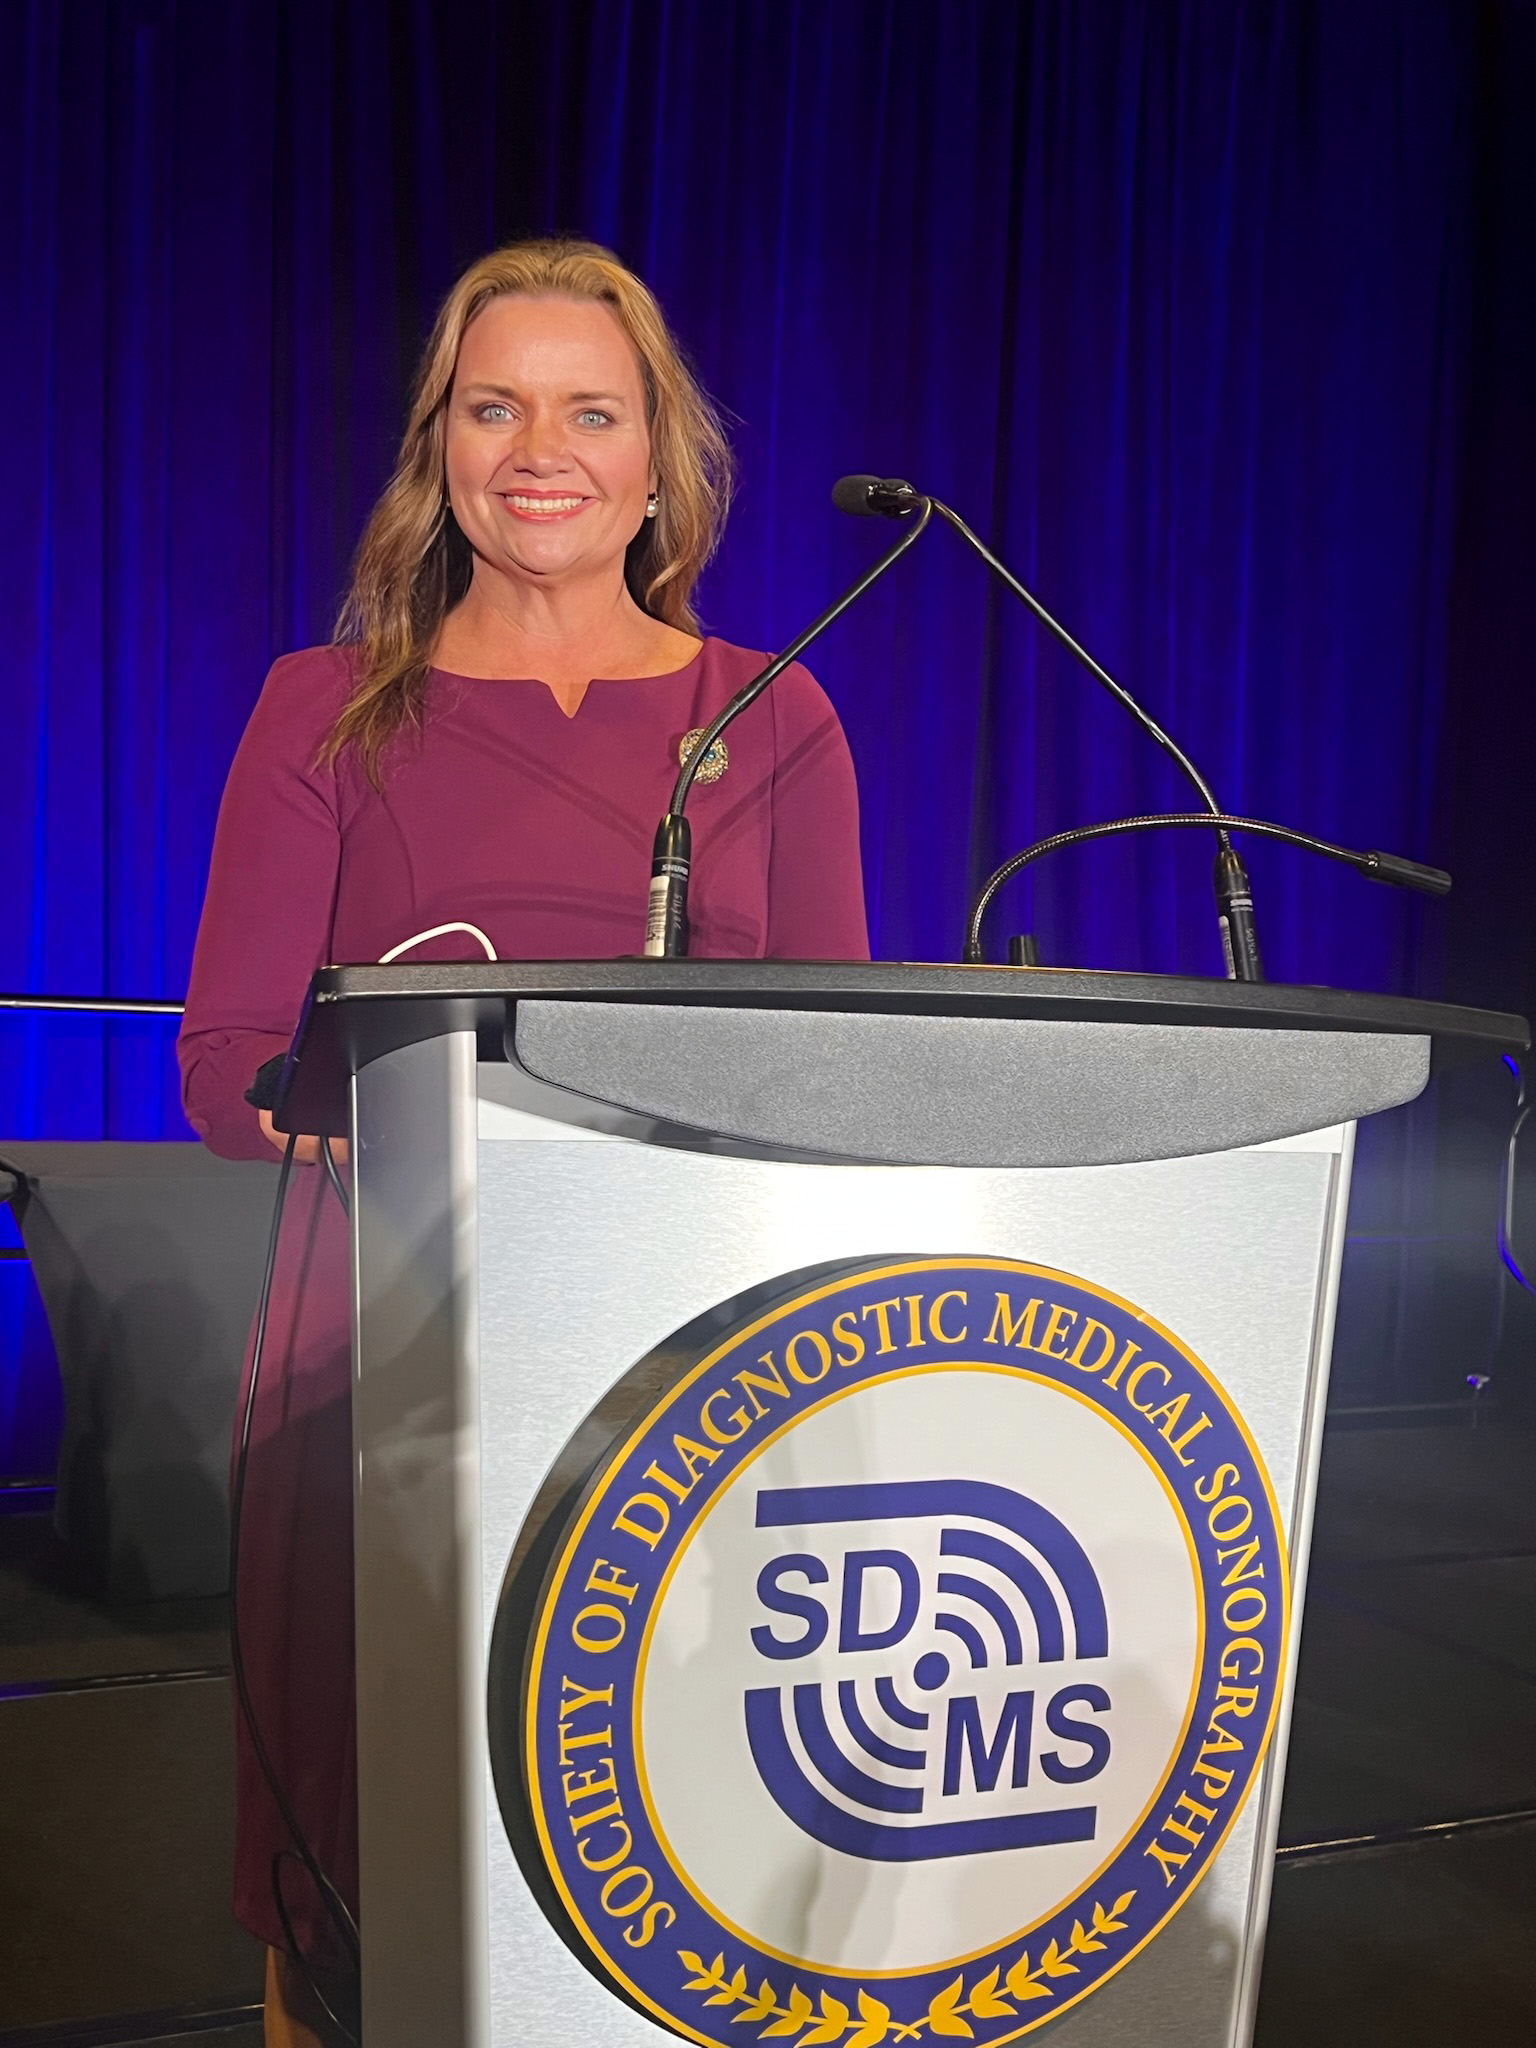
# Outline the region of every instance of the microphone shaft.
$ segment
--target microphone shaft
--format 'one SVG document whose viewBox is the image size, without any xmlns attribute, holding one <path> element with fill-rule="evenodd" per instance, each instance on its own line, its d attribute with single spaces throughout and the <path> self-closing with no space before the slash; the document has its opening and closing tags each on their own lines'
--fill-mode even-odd
<svg viewBox="0 0 1536 2048">
<path fill-rule="evenodd" d="M 778 675 L 870 588 L 887 569 L 915 543 L 925 529 L 933 508 L 929 501 L 922 501 L 918 515 L 905 527 L 899 540 L 890 548 L 755 677 L 734 695 L 705 731 L 681 769 L 673 793 L 671 813 L 681 815 L 696 774 L 713 743 L 725 729 L 769 687 Z"/>
<path fill-rule="evenodd" d="M 1221 808 L 1209 784 L 1184 751 L 1125 688 L 1112 677 L 954 511 L 941 501 L 933 500 L 934 509 L 956 531 L 1056 639 L 1091 674 L 1169 756 L 1194 787 L 1206 809 L 1217 818 Z M 1224 828 L 1216 827 L 1217 838 L 1224 851 L 1230 845 Z"/>
<path fill-rule="evenodd" d="M 933 501 L 919 498 L 915 515 L 906 523 L 899 539 L 764 669 L 732 697 L 706 729 L 679 772 L 668 813 L 660 823 L 654 843 L 644 951 L 645 957 L 686 958 L 689 939 L 687 901 L 691 870 L 691 837 L 684 811 L 694 779 L 715 741 L 741 713 L 748 709 L 794 660 L 872 586 L 885 571 L 920 538 L 932 515 Z"/>
</svg>

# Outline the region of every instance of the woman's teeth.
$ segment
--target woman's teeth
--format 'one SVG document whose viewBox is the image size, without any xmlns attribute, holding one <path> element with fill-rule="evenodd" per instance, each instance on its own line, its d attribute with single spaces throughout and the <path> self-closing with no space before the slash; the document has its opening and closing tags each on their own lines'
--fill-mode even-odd
<svg viewBox="0 0 1536 2048">
<path fill-rule="evenodd" d="M 576 509 L 585 501 L 581 495 L 566 497 L 528 496 L 520 494 L 506 494 L 506 501 L 513 509 L 536 512 L 547 511 L 564 511 Z"/>
</svg>

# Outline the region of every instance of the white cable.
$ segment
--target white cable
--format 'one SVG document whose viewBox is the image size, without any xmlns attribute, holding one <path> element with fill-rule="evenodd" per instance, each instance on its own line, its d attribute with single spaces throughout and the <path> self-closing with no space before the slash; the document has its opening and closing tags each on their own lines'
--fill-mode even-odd
<svg viewBox="0 0 1536 2048">
<path fill-rule="evenodd" d="M 478 940 L 490 961 L 495 962 L 497 957 L 494 947 L 486 934 L 473 924 L 455 921 L 443 924 L 421 932 L 395 946 L 380 957 L 378 964 L 389 964 L 417 945 L 433 938 L 457 932 L 466 934 Z"/>
</svg>

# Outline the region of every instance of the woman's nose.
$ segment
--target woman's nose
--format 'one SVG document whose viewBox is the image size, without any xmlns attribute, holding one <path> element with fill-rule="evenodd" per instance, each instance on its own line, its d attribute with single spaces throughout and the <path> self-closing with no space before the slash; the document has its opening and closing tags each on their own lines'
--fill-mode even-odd
<svg viewBox="0 0 1536 2048">
<path fill-rule="evenodd" d="M 517 466 L 539 474 L 548 474 L 564 465 L 566 458 L 565 436 L 560 421 L 536 416 L 526 419 L 513 451 Z"/>
</svg>

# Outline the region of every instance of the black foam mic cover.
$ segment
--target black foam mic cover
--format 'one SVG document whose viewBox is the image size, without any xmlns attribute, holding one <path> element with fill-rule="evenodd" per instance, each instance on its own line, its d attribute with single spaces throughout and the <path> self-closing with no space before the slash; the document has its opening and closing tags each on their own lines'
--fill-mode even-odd
<svg viewBox="0 0 1536 2048">
<path fill-rule="evenodd" d="M 835 484 L 832 491 L 832 501 L 837 510 L 855 516 L 880 516 L 878 509 L 871 501 L 871 489 L 882 481 L 873 475 L 856 474 L 842 477 Z"/>
</svg>

